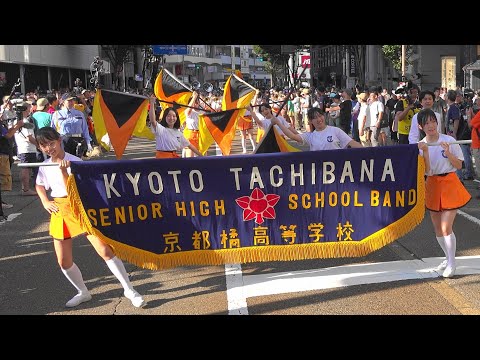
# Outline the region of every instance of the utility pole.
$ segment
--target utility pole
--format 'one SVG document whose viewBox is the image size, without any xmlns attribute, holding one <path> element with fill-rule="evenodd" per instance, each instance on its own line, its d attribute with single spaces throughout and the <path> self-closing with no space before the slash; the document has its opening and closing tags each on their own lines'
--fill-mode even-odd
<svg viewBox="0 0 480 360">
<path fill-rule="evenodd" d="M 402 54 L 401 57 L 401 62 L 402 70 L 401 68 L 402 74 L 402 81 L 405 81 L 405 65 L 406 49 L 406 45 L 401 45 Z"/>
</svg>

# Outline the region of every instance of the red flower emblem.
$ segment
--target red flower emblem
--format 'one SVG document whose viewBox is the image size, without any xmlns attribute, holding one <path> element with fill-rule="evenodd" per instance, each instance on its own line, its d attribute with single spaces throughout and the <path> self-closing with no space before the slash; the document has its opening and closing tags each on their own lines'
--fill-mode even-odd
<svg viewBox="0 0 480 360">
<path fill-rule="evenodd" d="M 257 224 L 261 224 L 264 222 L 264 218 L 269 219 L 275 219 L 276 213 L 274 207 L 280 199 L 280 195 L 270 194 L 265 195 L 260 188 L 255 188 L 252 192 L 250 196 L 243 196 L 235 200 L 238 205 L 243 209 L 243 221 L 248 221 L 254 219 Z"/>
</svg>

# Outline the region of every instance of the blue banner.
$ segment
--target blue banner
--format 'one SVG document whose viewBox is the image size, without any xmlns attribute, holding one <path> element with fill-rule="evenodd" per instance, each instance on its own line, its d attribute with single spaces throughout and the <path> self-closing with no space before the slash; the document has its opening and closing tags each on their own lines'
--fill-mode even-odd
<svg viewBox="0 0 480 360">
<path fill-rule="evenodd" d="M 424 166 L 416 145 L 401 145 L 387 147 L 306 152 L 170 159 L 90 161 L 72 163 L 68 186 L 72 207 L 89 233 L 95 234 L 114 247 L 118 256 L 141 267 L 155 269 L 186 265 L 196 265 L 360 256 L 370 253 L 406 234 L 422 221 L 424 214 Z"/>
</svg>

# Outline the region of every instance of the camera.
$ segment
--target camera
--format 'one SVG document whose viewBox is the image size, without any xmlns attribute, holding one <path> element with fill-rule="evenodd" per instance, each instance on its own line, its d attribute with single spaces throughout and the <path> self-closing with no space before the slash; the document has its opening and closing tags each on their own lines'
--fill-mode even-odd
<svg viewBox="0 0 480 360">
<path fill-rule="evenodd" d="M 81 94 L 84 89 L 83 88 L 81 85 L 82 85 L 82 80 L 81 82 L 80 78 L 76 78 L 73 89 L 72 93 L 76 96 Z"/>
<path fill-rule="evenodd" d="M 406 95 L 405 99 L 406 99 L 409 105 L 414 105 L 413 108 L 414 109 L 421 109 L 422 107 L 423 106 L 419 103 L 421 102 L 416 101 L 416 99 L 411 98 L 410 95 Z"/>
<path fill-rule="evenodd" d="M 15 111 L 17 121 L 19 121 L 23 120 L 24 124 L 22 125 L 27 129 L 34 129 L 35 126 L 30 114 L 27 118 L 23 119 L 23 112 L 27 111 L 28 109 L 28 104 L 21 99 L 13 99 L 9 101 L 11 101 L 13 105 L 12 110 Z"/>
<path fill-rule="evenodd" d="M 10 101 L 12 104 L 13 105 L 12 110 L 16 112 L 16 113 L 20 112 L 21 113 L 24 111 L 26 111 L 28 107 L 27 106 L 25 102 L 21 99 L 11 99 Z"/>
</svg>

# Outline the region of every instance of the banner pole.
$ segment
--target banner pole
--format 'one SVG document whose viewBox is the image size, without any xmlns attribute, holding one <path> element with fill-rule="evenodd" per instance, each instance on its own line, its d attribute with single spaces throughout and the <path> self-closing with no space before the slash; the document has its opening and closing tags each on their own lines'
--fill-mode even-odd
<svg viewBox="0 0 480 360">
<path fill-rule="evenodd" d="M 20 167 L 32 167 L 49 166 L 58 166 L 61 164 L 53 162 L 48 163 L 38 162 L 36 163 L 18 163 L 17 166 Z"/>
<path fill-rule="evenodd" d="M 457 141 L 449 142 L 447 143 L 449 144 L 471 144 L 472 140 L 455 140 Z M 435 142 L 437 143 L 427 143 L 428 146 L 438 146 L 442 143 L 439 142 Z"/>
</svg>

